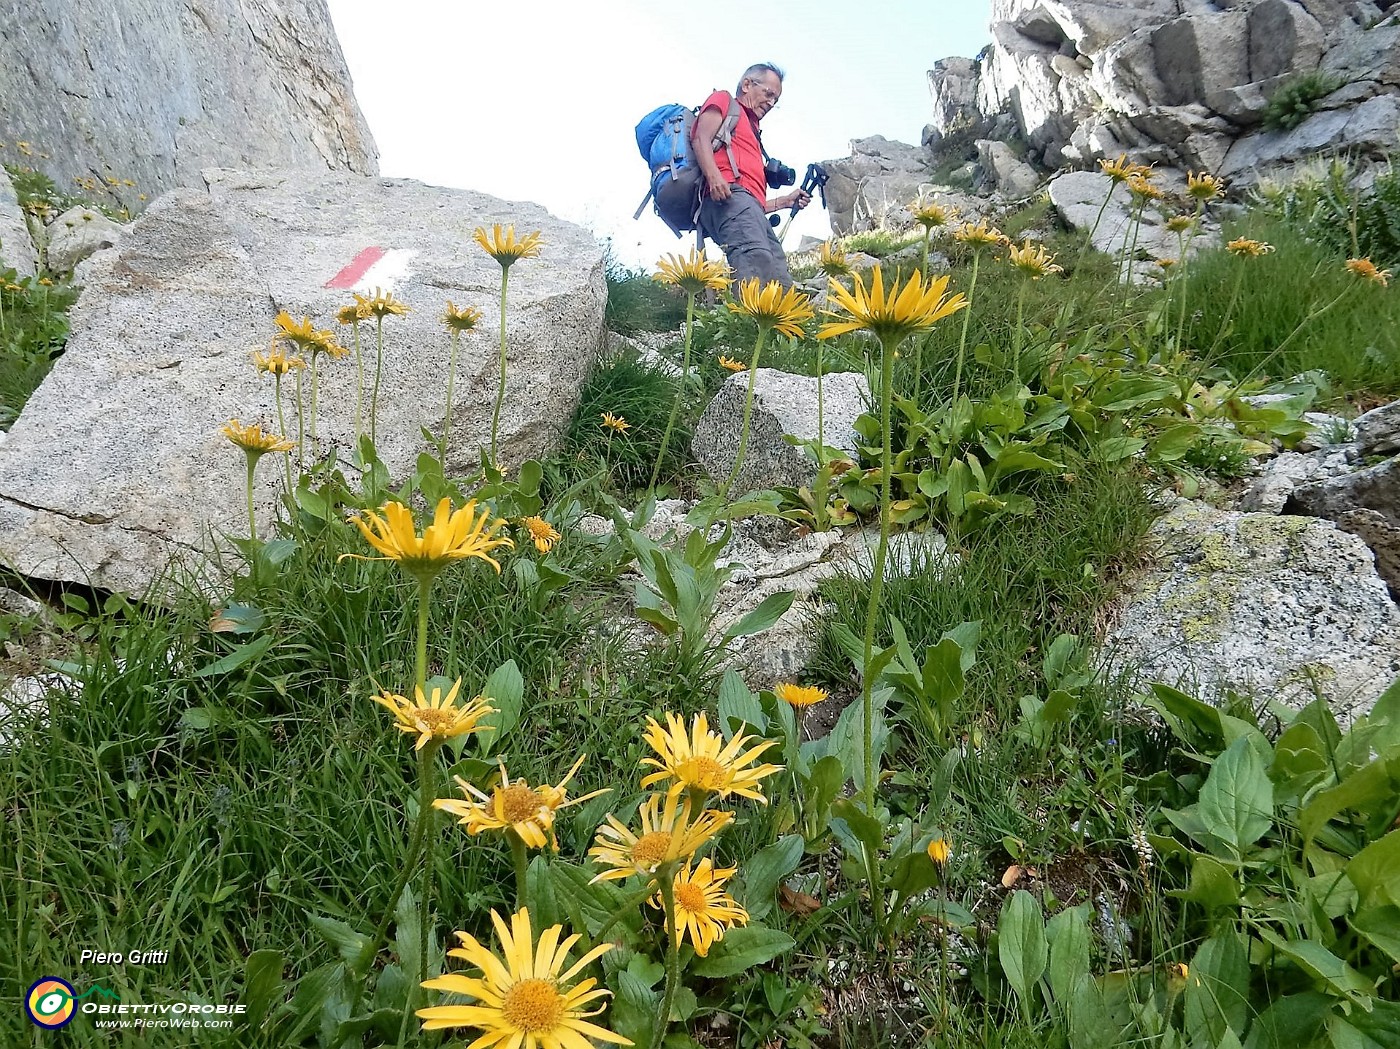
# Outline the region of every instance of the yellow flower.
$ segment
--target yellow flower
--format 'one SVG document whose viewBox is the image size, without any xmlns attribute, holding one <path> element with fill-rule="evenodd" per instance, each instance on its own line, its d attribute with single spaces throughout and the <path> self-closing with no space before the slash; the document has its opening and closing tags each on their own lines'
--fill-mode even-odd
<svg viewBox="0 0 1400 1049">
<path fill-rule="evenodd" d="M 1121 154 L 1115 162 L 1100 158 L 1099 164 L 1104 173 L 1115 183 L 1124 182 L 1132 178 L 1149 179 L 1152 175 L 1151 165 L 1143 165 L 1129 162 L 1125 154 Z"/>
<path fill-rule="evenodd" d="M 471 999 L 471 1004 L 434 1006 L 416 1010 L 425 1031 L 467 1026 L 484 1033 L 470 1044 L 478 1049 L 589 1049 L 597 1041 L 630 1046 L 632 1041 L 587 1021 L 603 1007 L 588 1007 L 611 994 L 591 978 L 571 983 L 588 966 L 614 947 L 609 941 L 594 948 L 565 970 L 568 953 L 581 937 L 575 933 L 559 941 L 565 927 L 555 924 L 542 932 L 536 948 L 528 908 L 522 908 L 512 916 L 510 929 L 494 910 L 490 914 L 500 945 L 499 958 L 465 931 L 456 933 L 463 946 L 449 951 L 449 956 L 467 961 L 482 971 L 478 978 L 452 972 L 421 983 L 424 988 L 457 994 Z"/>
<path fill-rule="evenodd" d="M 800 686 L 792 683 L 780 682 L 775 686 L 774 691 L 775 697 L 795 708 L 803 708 L 823 702 L 828 698 L 828 692 L 815 686 Z"/>
<path fill-rule="evenodd" d="M 853 271 L 844 249 L 828 240 L 823 242 L 820 250 L 819 267 L 824 275 L 830 277 L 851 276 Z"/>
<path fill-rule="evenodd" d="M 1169 270 L 1177 264 L 1177 260 L 1173 258 L 1165 257 L 1155 260 L 1155 265 L 1165 272 Z"/>
<path fill-rule="evenodd" d="M 623 416 L 615 416 L 608 412 L 604 412 L 600 415 L 603 426 L 619 433 L 623 433 L 630 428 L 630 425 Z"/>
<path fill-rule="evenodd" d="M 715 794 L 726 799 L 731 793 L 767 803 L 758 785 L 760 780 L 781 770 L 783 766 L 767 764 L 746 768 L 770 748 L 777 745 L 776 741 L 766 739 L 743 754 L 744 745 L 759 737 L 735 735 L 726 745 L 721 735 L 709 730 L 706 713 L 701 712 L 694 718 L 689 734 L 679 714 L 667 713 L 668 728 L 664 729 L 649 716 L 643 737 L 659 758 L 643 758 L 641 763 L 659 769 L 640 780 L 643 788 L 668 779 L 674 780 L 669 791 L 674 795 L 688 789 Z"/>
<path fill-rule="evenodd" d="M 359 302 L 342 306 L 336 311 L 336 320 L 343 325 L 352 325 L 368 319 L 370 315 Z"/>
<path fill-rule="evenodd" d="M 450 498 L 445 497 L 437 504 L 433 523 L 425 527 L 421 539 L 416 533 L 412 514 L 408 507 L 396 501 L 386 502 L 379 514 L 368 510 L 352 519 L 370 545 L 381 553 L 381 558 L 346 553 L 340 556 L 368 560 L 392 560 L 398 562 L 403 569 L 418 578 L 432 578 L 453 560 L 475 557 L 490 563 L 499 574 L 500 564 L 489 555 L 497 547 L 514 547 L 511 539 L 494 534 L 507 523 L 500 519 L 492 521 L 487 508 L 477 517 L 475 500 L 469 501 L 462 507 L 452 512 Z"/>
<path fill-rule="evenodd" d="M 948 864 L 951 854 L 950 844 L 941 836 L 933 839 L 926 849 L 932 862 L 941 869 Z"/>
<path fill-rule="evenodd" d="M 26 156 L 32 156 L 33 152 L 31 143 L 24 141 L 16 141 L 14 144 L 21 153 Z"/>
<path fill-rule="evenodd" d="M 441 799 L 434 801 L 434 807 L 457 816 L 469 834 L 475 835 L 487 830 L 512 830 L 528 847 L 542 849 L 548 844 L 557 852 L 558 845 L 554 832 L 555 813 L 560 809 L 579 804 L 607 792 L 603 789 L 568 801 L 566 786 L 585 760 L 582 755 L 558 785 L 533 787 L 523 780 L 511 781 L 503 764 L 500 769 L 501 782 L 488 796 L 458 776 L 453 778 L 468 800 Z"/>
<path fill-rule="evenodd" d="M 374 318 L 381 320 L 387 316 L 403 316 L 412 308 L 394 297 L 391 291 L 384 291 L 376 286 L 373 297 L 363 296 L 358 293 L 354 295 L 358 311 L 362 319 Z"/>
<path fill-rule="evenodd" d="M 277 435 L 263 432 L 258 424 L 245 426 L 235 419 L 231 419 L 219 430 L 222 434 L 245 451 L 259 456 L 271 452 L 288 452 L 295 445 Z"/>
<path fill-rule="evenodd" d="M 1199 201 L 1206 202 L 1216 199 L 1224 194 L 1225 182 L 1205 172 L 1188 174 L 1187 195 Z"/>
<path fill-rule="evenodd" d="M 692 248 L 685 257 L 672 254 L 664 256 L 657 262 L 658 272 L 652 278 L 656 281 L 678 287 L 689 296 L 695 296 L 706 290 L 724 291 L 728 286 L 731 275 L 728 268 L 722 261 L 711 261 Z"/>
<path fill-rule="evenodd" d="M 275 323 L 279 330 L 274 337 L 274 342 L 286 340 L 304 351 L 312 351 L 321 342 L 321 334 L 315 328 L 309 317 L 303 317 L 300 322 L 294 320 L 284 309 L 278 313 L 275 319 Z"/>
<path fill-rule="evenodd" d="M 958 241 L 976 248 L 998 245 L 1008 242 L 1006 236 L 998 229 L 987 224 L 985 219 L 975 225 L 970 222 L 965 222 L 958 226 L 952 234 L 953 238 Z"/>
<path fill-rule="evenodd" d="M 254 351 L 253 360 L 259 373 L 272 374 L 278 376 L 285 375 L 295 369 L 301 369 L 305 367 L 304 361 L 296 355 L 288 355 L 274 342 L 266 354 Z"/>
<path fill-rule="evenodd" d="M 739 301 L 728 304 L 731 311 L 751 317 L 764 329 L 771 329 L 794 338 L 803 335 L 802 324 L 813 317 L 814 311 L 805 297 L 793 287 L 785 288 L 776 280 L 761 285 L 757 277 L 741 282 L 738 286 Z"/>
<path fill-rule="evenodd" d="M 460 333 L 472 330 L 476 327 L 482 316 L 481 311 L 468 307 L 457 308 L 449 299 L 443 321 L 449 329 Z"/>
<path fill-rule="evenodd" d="M 37 283 L 42 286 L 52 286 L 54 282 L 50 277 L 39 277 Z"/>
<path fill-rule="evenodd" d="M 718 359 L 718 363 L 727 370 L 733 372 L 741 372 L 746 371 L 748 366 L 743 362 L 721 355 Z"/>
<path fill-rule="evenodd" d="M 434 687 L 426 697 L 422 686 L 415 686 L 415 699 L 411 701 L 405 697 L 385 691 L 371 699 L 394 714 L 399 729 L 406 733 L 418 735 L 414 750 L 420 750 L 431 741 L 442 741 L 477 731 L 490 731 L 490 726 L 478 727 L 480 720 L 495 711 L 486 697 L 478 696 L 464 706 L 456 706 L 456 699 L 462 682 L 458 679 L 444 697 L 440 687 Z"/>
<path fill-rule="evenodd" d="M 681 800 L 674 792 L 666 795 L 651 794 L 641 808 L 641 835 L 635 834 L 609 813 L 606 817 L 606 823 L 598 828 L 595 844 L 588 852 L 598 863 L 611 868 L 595 876 L 591 881 L 618 880 L 637 874 L 649 877 L 664 863 L 688 858 L 733 820 L 733 812 L 706 809 L 692 821 L 690 799 Z"/>
<path fill-rule="evenodd" d="M 1274 247 L 1264 242 L 1241 237 L 1226 244 L 1226 250 L 1233 254 L 1243 257 L 1258 257 L 1275 251 Z"/>
<path fill-rule="evenodd" d="M 675 917 L 677 946 L 683 942 L 688 931 L 697 956 L 706 957 L 711 946 L 722 939 L 728 927 L 747 924 L 749 917 L 747 911 L 723 891 L 724 883 L 736 872 L 737 868 L 714 869 L 709 857 L 700 860 L 693 872 L 688 861 L 674 877 L 673 888 L 676 911 Z M 650 900 L 653 906 L 664 909 L 663 897 L 659 893 Z"/>
<path fill-rule="evenodd" d="M 956 211 L 952 208 L 932 201 L 914 205 L 911 211 L 914 221 L 928 230 L 947 225 L 956 218 Z"/>
<path fill-rule="evenodd" d="M 1025 239 L 1020 248 L 1010 247 L 1007 260 L 1012 266 L 1033 279 L 1039 279 L 1047 275 L 1063 272 L 1063 268 L 1053 263 L 1054 256 L 1048 253 L 1044 246 Z"/>
<path fill-rule="evenodd" d="M 1180 214 L 1170 217 L 1165 224 L 1167 229 L 1171 232 L 1178 234 L 1184 232 L 1190 228 L 1194 222 L 1194 217 L 1190 215 Z"/>
<path fill-rule="evenodd" d="M 489 238 L 483 227 L 478 227 L 474 233 L 474 238 L 486 253 L 492 256 L 502 267 L 507 269 L 515 262 L 523 258 L 539 257 L 542 240 L 540 231 L 535 231 L 524 236 L 520 241 L 516 241 L 513 225 L 506 226 L 503 234 L 501 224 L 497 223 L 493 227 L 493 232 Z"/>
<path fill-rule="evenodd" d="M 1390 271 L 1378 269 L 1369 257 L 1348 259 L 1345 263 L 1346 269 L 1355 275 L 1384 287 L 1388 286 Z"/>
<path fill-rule="evenodd" d="M 550 524 L 542 518 L 537 516 L 528 516 L 522 518 L 521 522 L 529 532 L 537 550 L 542 553 L 547 553 L 561 537 L 560 533 Z"/>
<path fill-rule="evenodd" d="M 818 336 L 823 339 L 858 330 L 867 330 L 881 339 L 897 342 L 911 334 L 928 330 L 938 321 L 967 306 L 964 294 L 947 295 L 948 275 L 926 280 L 918 273 L 913 273 L 902 290 L 895 283 L 887 296 L 884 289 L 881 267 L 877 265 L 873 270 L 868 295 L 860 275 L 855 276 L 853 292 L 833 280 L 829 287 L 829 296 L 849 317 L 825 323 Z M 841 314 L 827 310 L 828 315 L 840 318 Z"/>
<path fill-rule="evenodd" d="M 1156 187 L 1144 176 L 1135 176 L 1128 179 L 1126 185 L 1135 202 L 1140 205 L 1152 200 L 1161 199 L 1164 195 L 1163 191 Z"/>
</svg>

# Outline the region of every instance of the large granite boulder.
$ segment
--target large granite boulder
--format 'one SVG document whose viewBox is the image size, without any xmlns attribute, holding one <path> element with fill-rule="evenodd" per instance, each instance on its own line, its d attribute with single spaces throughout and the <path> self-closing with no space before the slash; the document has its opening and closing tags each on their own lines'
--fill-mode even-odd
<svg viewBox="0 0 1400 1049">
<path fill-rule="evenodd" d="M 124 230 L 123 226 L 109 219 L 99 211 L 85 207 L 75 207 L 63 213 L 47 227 L 48 242 L 46 252 L 48 270 L 58 273 L 72 271 L 77 265 L 99 251 L 116 246 Z"/>
<path fill-rule="evenodd" d="M 915 198 L 921 188 L 929 185 L 933 176 L 933 154 L 925 148 L 887 139 L 879 135 L 851 142 L 851 157 L 822 162 L 830 177 L 825 189 L 830 223 L 836 235 L 895 225 L 907 202 Z"/>
<path fill-rule="evenodd" d="M 441 432 L 449 343 L 441 320 L 446 299 L 484 311 L 483 327 L 462 337 L 447 458 L 459 468 L 475 463 L 488 438 L 497 371 L 496 315 L 501 268 L 470 239 L 474 227 L 513 222 L 518 232 L 543 231 L 542 256 L 515 264 L 509 290 L 509 382 L 501 420 L 501 458 L 507 466 L 548 449 L 576 406 L 580 385 L 602 338 L 605 286 L 602 250 L 588 231 L 554 218 L 538 206 L 412 182 L 330 173 L 318 175 L 210 171 L 207 190 L 176 190 L 157 200 L 129 229 L 117 247 L 92 257 L 66 352 L 33 396 L 0 449 L 0 560 L 24 575 L 141 592 L 174 554 L 199 554 L 212 534 L 244 532 L 243 457 L 218 431 L 230 417 L 277 427 L 272 381 L 252 368 L 251 352 L 267 347 L 279 309 L 333 329 L 348 346 L 350 330 L 336 326 L 333 313 L 358 291 L 389 288 L 412 312 L 385 320 L 384 380 L 379 400 L 378 449 L 392 476 L 406 475 L 425 446 L 419 427 Z M 352 358 L 321 363 L 318 455 L 348 463 L 355 439 L 356 367 Z M 269 524 L 282 471 L 269 460 L 258 471 L 259 522 Z M 374 327 L 362 331 L 369 373 L 373 370 Z"/>
<path fill-rule="evenodd" d="M 76 180 L 135 209 L 138 192 L 151 197 L 176 186 L 201 187 L 200 170 L 211 165 L 346 170 L 377 174 L 377 150 L 357 104 L 325 0 L 125 0 L 117 6 L 95 0 L 28 0 L 9 5 L 0 27 L 0 142 L 29 141 L 36 165 L 69 192 Z"/>
<path fill-rule="evenodd" d="M 7 172 L 0 166 L 0 270 L 13 269 L 21 276 L 35 276 L 37 269 L 38 257 L 16 194 Z"/>
<path fill-rule="evenodd" d="M 1153 527 L 1156 549 L 1150 566 L 1132 582 L 1116 625 L 1104 640 L 1110 668 L 1130 674 L 1140 684 L 1156 680 L 1208 697 L 1219 697 L 1227 688 L 1294 705 L 1306 704 L 1317 690 L 1343 719 L 1365 711 L 1400 672 L 1400 613 L 1377 574 L 1371 552 L 1360 539 L 1322 520 L 1221 511 L 1183 500 Z"/>
</svg>

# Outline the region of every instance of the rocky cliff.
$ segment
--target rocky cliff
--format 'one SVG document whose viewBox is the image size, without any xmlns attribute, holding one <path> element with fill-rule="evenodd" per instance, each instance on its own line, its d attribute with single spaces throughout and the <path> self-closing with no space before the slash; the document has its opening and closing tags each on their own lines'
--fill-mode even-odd
<svg viewBox="0 0 1400 1049">
<path fill-rule="evenodd" d="M 1129 151 L 1142 160 L 1223 174 L 1240 183 L 1323 150 L 1346 149 L 1365 159 L 1400 151 L 1400 19 L 1391 0 L 992 0 L 992 44 L 975 60 L 955 58 L 938 62 L 929 75 L 935 110 L 925 143 L 935 145 L 956 131 L 991 138 L 1011 119 L 1036 160 L 1048 168 L 1091 166 L 1096 159 Z M 1295 126 L 1270 130 L 1262 127 L 1271 97 L 1306 74 L 1320 72 L 1325 90 L 1308 99 Z"/>
<path fill-rule="evenodd" d="M 26 160 L 9 148 L 1 156 L 37 166 L 70 192 L 75 179 L 130 180 L 149 196 L 177 186 L 203 187 L 199 169 L 210 166 L 260 166 L 378 173 L 376 147 L 356 102 L 325 0 L 125 0 L 117 5 L 91 0 L 0 0 L 0 143 L 27 142 L 36 159 Z"/>
</svg>

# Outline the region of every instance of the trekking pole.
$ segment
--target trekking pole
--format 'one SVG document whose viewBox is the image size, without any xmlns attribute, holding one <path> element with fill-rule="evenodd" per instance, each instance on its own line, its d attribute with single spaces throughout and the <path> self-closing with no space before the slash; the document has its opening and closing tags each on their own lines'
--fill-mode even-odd
<svg viewBox="0 0 1400 1049">
<path fill-rule="evenodd" d="M 825 196 L 825 186 L 829 176 L 828 172 L 819 164 L 811 163 L 808 167 L 799 190 L 806 193 L 810 196 L 814 189 L 818 191 L 823 208 L 827 207 Z M 778 235 L 780 243 L 785 239 L 786 233 L 799 208 L 794 204 Z"/>
</svg>

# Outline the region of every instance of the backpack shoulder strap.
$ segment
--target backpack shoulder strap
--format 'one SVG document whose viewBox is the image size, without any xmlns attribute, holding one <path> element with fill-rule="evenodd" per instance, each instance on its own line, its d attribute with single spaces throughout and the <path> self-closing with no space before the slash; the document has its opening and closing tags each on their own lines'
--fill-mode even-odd
<svg viewBox="0 0 1400 1049">
<path fill-rule="evenodd" d="M 739 171 L 732 148 L 732 137 L 741 116 L 741 106 L 731 94 L 728 110 L 720 125 L 717 133 L 712 143 L 712 150 L 716 151 L 722 146 L 725 150 L 731 171 L 737 176 Z"/>
</svg>

